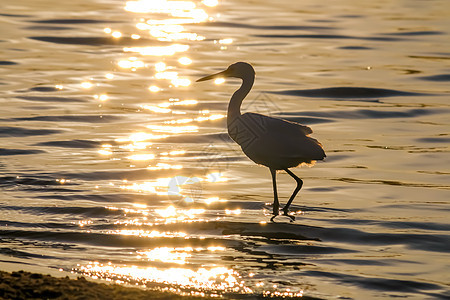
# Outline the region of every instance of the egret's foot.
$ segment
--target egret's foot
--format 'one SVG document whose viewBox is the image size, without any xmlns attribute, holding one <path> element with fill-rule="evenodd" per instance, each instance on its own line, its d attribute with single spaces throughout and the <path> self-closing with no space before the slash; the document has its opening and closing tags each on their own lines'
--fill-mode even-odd
<svg viewBox="0 0 450 300">
<path fill-rule="evenodd" d="M 288 217 L 292 220 L 290 221 L 293 222 L 295 221 L 295 216 L 293 215 L 289 215 L 287 210 L 283 210 L 284 214 L 283 212 L 283 215 Z"/>
<path fill-rule="evenodd" d="M 295 220 L 295 216 L 291 215 L 289 215 L 289 214 L 285 212 L 282 216 L 286 216 L 290 218 L 290 222 L 294 222 Z M 275 222 L 274 219 L 278 216 L 279 216 L 278 214 L 274 214 L 271 218 L 270 220 L 271 222 Z"/>
</svg>

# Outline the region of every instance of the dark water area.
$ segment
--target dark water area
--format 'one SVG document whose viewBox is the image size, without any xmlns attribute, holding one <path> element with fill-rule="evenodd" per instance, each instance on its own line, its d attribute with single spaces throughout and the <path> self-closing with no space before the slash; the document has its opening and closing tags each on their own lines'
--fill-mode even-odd
<svg viewBox="0 0 450 300">
<path fill-rule="evenodd" d="M 347 0 L 330 3 L 281 1 L 244 2 L 230 1 L 77 1 L 65 2 L 21 0 L 1 7 L 0 71 L 0 269 L 85 275 L 97 280 L 186 294 L 248 299 L 267 297 L 311 297 L 321 299 L 448 299 L 450 295 L 450 167 L 450 86 L 450 25 L 448 1 L 355 3 Z M 305 183 L 291 207 L 296 220 L 281 216 L 270 223 L 273 197 L 269 170 L 250 161 L 227 134 L 226 110 L 231 95 L 241 81 L 196 83 L 197 78 L 223 70 L 235 61 L 248 61 L 256 70 L 256 82 L 241 109 L 301 123 L 313 129 L 312 137 L 321 141 L 328 157 L 312 166 L 292 169 Z M 285 204 L 296 183 L 282 171 L 277 175 L 280 201 Z"/>
</svg>

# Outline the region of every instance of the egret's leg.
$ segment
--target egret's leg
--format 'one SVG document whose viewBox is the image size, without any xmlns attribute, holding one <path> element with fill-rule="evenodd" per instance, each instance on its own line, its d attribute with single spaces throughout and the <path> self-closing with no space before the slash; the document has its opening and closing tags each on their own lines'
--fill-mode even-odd
<svg viewBox="0 0 450 300">
<path fill-rule="evenodd" d="M 273 185 L 274 198 L 273 209 L 273 213 L 274 217 L 273 218 L 279 214 L 279 204 L 277 192 L 276 177 L 276 170 L 271 168 L 270 169 L 272 177 Z"/>
<path fill-rule="evenodd" d="M 297 184 L 297 186 L 294 191 L 289 200 L 283 209 L 285 215 L 287 215 L 289 210 L 289 207 L 297 194 L 301 188 L 303 184 L 303 181 L 292 172 L 286 168 L 287 169 L 284 169 L 288 174 L 296 180 Z"/>
</svg>

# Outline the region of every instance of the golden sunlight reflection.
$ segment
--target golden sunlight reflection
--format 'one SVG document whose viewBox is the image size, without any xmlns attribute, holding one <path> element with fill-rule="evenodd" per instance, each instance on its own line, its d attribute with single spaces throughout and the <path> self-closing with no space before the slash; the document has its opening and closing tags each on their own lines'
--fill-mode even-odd
<svg viewBox="0 0 450 300">
<path fill-rule="evenodd" d="M 143 61 L 137 60 L 139 59 L 135 57 L 131 57 L 125 60 L 121 60 L 118 62 L 118 66 L 124 69 L 127 69 L 136 70 L 136 69 L 145 67 L 145 63 Z"/>
<path fill-rule="evenodd" d="M 214 80 L 214 83 L 218 85 L 224 83 L 225 81 L 225 79 L 223 78 L 218 78 Z"/>
<path fill-rule="evenodd" d="M 178 59 L 178 62 L 183 65 L 188 65 L 192 63 L 192 60 L 190 58 L 186 57 L 182 57 Z"/>
<path fill-rule="evenodd" d="M 172 133 L 176 134 L 180 133 L 197 132 L 198 132 L 198 126 L 191 125 L 181 126 L 158 125 L 147 125 L 146 127 L 150 129 L 155 132 L 166 133 Z"/>
<path fill-rule="evenodd" d="M 183 232 L 162 232 L 155 230 L 149 231 L 151 230 L 131 230 L 124 229 L 120 230 L 108 231 L 107 234 L 121 235 L 128 236 L 133 236 L 149 238 L 183 238 L 187 237 L 187 234 Z M 109 207 L 107 208 L 111 209 L 113 208 Z"/>
<path fill-rule="evenodd" d="M 167 135 L 155 135 L 150 133 L 140 132 L 139 132 L 131 134 L 128 138 L 117 138 L 116 141 L 119 142 L 134 142 L 132 143 L 147 141 L 145 140 L 160 139 L 167 137 Z"/>
<path fill-rule="evenodd" d="M 147 167 L 147 169 L 152 170 L 163 170 L 174 169 L 178 170 L 183 168 L 183 166 L 181 165 L 174 165 L 163 163 L 157 163 L 156 166 L 151 166 Z"/>
<path fill-rule="evenodd" d="M 155 212 L 164 218 L 175 218 L 178 220 L 185 220 L 186 218 L 193 219 L 197 217 L 197 215 L 200 215 L 205 213 L 205 209 L 177 209 L 172 205 L 164 209 L 156 209 Z"/>
<path fill-rule="evenodd" d="M 158 247 L 150 250 L 144 251 L 137 251 L 138 259 L 144 257 L 150 261 L 159 261 L 165 263 L 186 264 L 188 259 L 192 257 L 192 253 L 193 254 L 205 252 L 226 251 L 226 248 L 221 246 L 211 246 L 206 248 L 202 247 L 195 247 L 197 248 L 189 247 L 179 247 L 175 248 L 169 247 Z"/>
<path fill-rule="evenodd" d="M 137 252 L 139 256 L 144 256 L 150 261 L 159 261 L 167 263 L 185 264 L 187 258 L 191 257 L 191 254 L 189 252 L 193 251 L 192 247 L 177 248 L 163 247 L 159 247 L 154 249 L 146 251 L 139 251 Z"/>
<path fill-rule="evenodd" d="M 156 113 L 160 113 L 167 114 L 165 113 L 181 114 L 185 114 L 185 112 L 181 111 L 175 111 L 168 107 L 177 106 L 181 106 L 194 105 L 198 103 L 198 101 L 197 100 L 189 99 L 180 101 L 179 99 L 174 98 L 170 98 L 168 102 L 164 102 L 157 105 L 141 105 L 140 107 L 143 109 L 149 110 Z M 191 119 L 192 122 L 195 119 Z"/>
<path fill-rule="evenodd" d="M 179 78 L 178 73 L 179 72 L 171 71 L 162 71 L 164 72 L 159 72 L 155 74 L 155 78 L 157 79 L 161 79 L 170 80 L 170 81 L 175 87 L 184 86 L 188 86 L 192 83 L 191 82 L 189 79 L 183 78 Z"/>
<path fill-rule="evenodd" d="M 155 64 L 155 69 L 157 72 L 161 72 L 165 71 L 167 67 L 165 63 L 163 62 L 159 62 Z"/>
<path fill-rule="evenodd" d="M 133 282 L 143 285 L 155 283 L 172 286 L 176 286 L 183 289 L 194 289 L 203 291 L 218 292 L 253 293 L 252 289 L 246 286 L 240 275 L 232 269 L 220 266 L 204 267 L 195 270 L 188 268 L 165 268 L 167 269 L 152 267 L 124 266 L 113 265 L 112 263 L 104 264 L 97 262 L 92 262 L 84 266 L 78 266 L 77 271 L 92 277 L 104 279 L 118 283 Z"/>
<path fill-rule="evenodd" d="M 158 106 L 152 105 L 142 105 L 141 108 L 152 111 L 152 112 L 159 113 L 169 113 L 173 111 L 171 109 Z"/>
<path fill-rule="evenodd" d="M 94 94 L 94 99 L 102 101 L 102 102 L 108 100 L 109 98 L 107 94 L 99 94 L 101 95 L 96 94 L 95 96 Z"/>
<path fill-rule="evenodd" d="M 113 153 L 110 151 L 105 149 L 102 149 L 98 150 L 98 153 L 102 155 L 110 155 Z"/>
<path fill-rule="evenodd" d="M 129 158 L 131 160 L 143 161 L 147 160 L 151 160 L 155 158 L 155 155 L 153 154 L 136 154 L 126 157 Z"/>
<path fill-rule="evenodd" d="M 111 34 L 114 38 L 118 38 L 122 37 L 122 33 L 118 31 L 116 31 Z"/>
<path fill-rule="evenodd" d="M 139 13 L 159 13 L 163 12 L 166 13 L 170 13 L 176 10 L 191 10 L 196 7 L 194 3 L 189 1 L 177 1 L 155 0 L 139 0 L 137 1 L 128 1 L 126 4 L 125 10 L 132 12 Z"/>
<path fill-rule="evenodd" d="M 126 52 L 138 53 L 144 56 L 171 56 L 178 52 L 184 52 L 188 50 L 190 46 L 186 45 L 178 44 L 172 44 L 174 45 L 162 46 L 158 46 L 136 47 L 125 47 L 123 50 Z"/>
<path fill-rule="evenodd" d="M 159 21 L 153 19 L 146 22 L 150 24 L 167 24 L 198 23 L 209 19 L 208 15 L 202 8 L 197 8 L 195 3 L 191 1 L 177 1 L 155 0 L 139 0 L 137 1 L 129 1 L 126 3 L 125 10 L 136 13 L 163 13 L 178 18 L 183 18 L 181 19 L 172 19 L 171 22 L 167 22 L 168 20 Z"/>
<path fill-rule="evenodd" d="M 153 85 L 149 87 L 149 90 L 152 92 L 157 92 L 161 90 L 158 86 Z"/>
<path fill-rule="evenodd" d="M 81 83 L 81 87 L 85 89 L 89 89 L 94 86 L 93 85 L 91 82 L 86 81 Z"/>
<path fill-rule="evenodd" d="M 218 0 L 203 0 L 202 3 L 207 6 L 209 7 L 213 7 L 218 5 Z"/>
<path fill-rule="evenodd" d="M 233 43 L 233 39 L 229 38 L 225 38 L 227 39 L 223 39 L 219 40 L 219 44 L 229 44 Z"/>
<path fill-rule="evenodd" d="M 201 177 L 193 177 L 179 176 L 160 178 L 138 182 L 129 183 L 125 181 L 120 186 L 121 190 L 126 190 L 148 194 L 155 194 L 161 196 L 167 196 L 173 199 L 178 199 L 187 203 L 197 202 L 199 201 L 208 204 L 219 202 L 227 202 L 219 197 L 211 197 L 200 200 L 200 196 L 202 192 L 201 182 L 207 183 L 224 182 L 227 180 L 221 173 L 211 173 Z M 155 209 L 156 216 L 178 220 L 194 219 L 206 213 L 204 209 L 188 209 L 178 208 L 171 205 L 164 208 Z M 180 164 L 172 164 L 159 162 L 154 165 L 148 166 L 147 169 L 152 170 L 168 170 L 166 169 L 178 170 L 184 167 Z M 241 212 L 238 210 L 234 210 L 225 213 L 235 215 Z M 169 157 L 167 152 L 161 154 L 161 157 Z M 140 158 L 139 154 L 136 158 Z M 147 214 L 150 212 L 147 209 Z"/>
<path fill-rule="evenodd" d="M 220 119 L 225 118 L 225 115 L 221 114 L 212 114 L 208 116 L 200 116 L 196 118 L 188 118 L 173 120 L 163 122 L 166 124 L 182 124 L 194 122 L 211 121 Z"/>
<path fill-rule="evenodd" d="M 205 203 L 209 205 L 209 204 L 217 202 L 227 202 L 227 200 L 219 199 L 219 197 L 210 197 L 212 198 L 208 198 L 204 200 Z"/>
<path fill-rule="evenodd" d="M 112 154 L 112 150 L 111 149 L 112 145 L 108 144 L 104 144 L 100 147 L 102 147 L 102 149 L 98 150 L 98 153 L 102 155 L 110 155 Z"/>
</svg>

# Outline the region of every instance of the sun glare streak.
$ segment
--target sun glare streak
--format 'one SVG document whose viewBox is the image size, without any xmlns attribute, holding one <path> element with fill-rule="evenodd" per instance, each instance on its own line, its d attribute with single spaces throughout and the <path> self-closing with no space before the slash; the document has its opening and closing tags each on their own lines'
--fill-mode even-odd
<svg viewBox="0 0 450 300">
<path fill-rule="evenodd" d="M 125 69 L 132 69 L 136 70 L 136 69 L 145 67 L 145 63 L 144 62 L 139 60 L 135 57 L 131 57 L 126 60 L 121 60 L 118 62 L 118 66 Z"/>
<path fill-rule="evenodd" d="M 157 72 L 161 72 L 165 71 L 167 67 L 165 63 L 163 62 L 159 62 L 155 64 L 155 69 Z"/>
<path fill-rule="evenodd" d="M 146 127 L 150 129 L 155 132 L 166 133 L 175 133 L 173 134 L 181 133 L 194 132 L 198 132 L 198 126 L 191 125 L 189 126 L 173 126 L 163 125 L 165 126 L 159 125 L 147 125 Z"/>
<path fill-rule="evenodd" d="M 222 114 L 213 114 L 209 116 L 202 116 L 195 118 L 189 118 L 174 120 L 166 121 L 163 123 L 168 124 L 184 124 L 193 122 L 212 121 L 225 118 L 226 116 Z"/>
<path fill-rule="evenodd" d="M 153 85 L 148 88 L 151 92 L 159 92 L 161 89 L 157 86 Z"/>
<path fill-rule="evenodd" d="M 104 94 L 99 94 L 101 95 L 94 95 L 94 98 L 103 102 L 104 101 L 105 101 L 109 99 L 108 95 Z"/>
<path fill-rule="evenodd" d="M 190 46 L 186 45 L 178 44 L 172 44 L 174 45 L 164 46 L 158 46 L 136 47 L 126 47 L 123 49 L 125 53 L 126 52 L 139 53 L 140 55 L 147 56 L 171 56 L 178 52 L 184 52 L 188 50 Z"/>
<path fill-rule="evenodd" d="M 110 151 L 105 149 L 102 149 L 98 150 L 98 153 L 102 155 L 110 155 L 113 153 Z"/>
<path fill-rule="evenodd" d="M 219 202 L 227 202 L 227 200 L 219 199 L 219 197 L 210 197 L 212 198 L 208 198 L 204 200 L 205 203 L 209 205 L 209 204 Z"/>
<path fill-rule="evenodd" d="M 168 108 L 161 107 L 152 105 L 142 105 L 141 107 L 144 109 L 149 110 L 153 112 L 160 113 L 168 113 L 172 112 L 172 110 Z"/>
<path fill-rule="evenodd" d="M 108 231 L 107 234 L 121 235 L 128 236 L 133 236 L 149 238 L 162 238 L 160 237 L 169 238 L 184 238 L 188 235 L 187 234 L 183 232 L 162 232 L 155 230 L 151 230 L 153 231 L 138 229 L 140 230 L 133 230 L 124 229 L 120 230 Z"/>
<path fill-rule="evenodd" d="M 231 38 L 225 38 L 227 39 L 223 39 L 219 40 L 219 44 L 231 44 L 233 43 L 233 39 Z"/>
<path fill-rule="evenodd" d="M 217 85 L 221 84 L 225 82 L 225 79 L 223 78 L 218 78 L 214 80 L 214 84 L 218 84 Z"/>
<path fill-rule="evenodd" d="M 122 37 L 122 33 L 117 31 L 116 31 L 112 33 L 112 35 L 114 38 L 118 38 Z"/>
<path fill-rule="evenodd" d="M 202 3 L 207 6 L 210 7 L 214 7 L 218 5 L 218 0 L 203 0 Z"/>
<path fill-rule="evenodd" d="M 81 85 L 81 87 L 85 89 L 89 89 L 93 87 L 94 85 L 90 82 L 84 81 L 86 82 L 82 82 Z"/>
<path fill-rule="evenodd" d="M 136 154 L 134 155 L 128 156 L 127 158 L 131 160 L 140 161 L 152 160 L 156 157 L 155 156 L 154 154 Z"/>
<path fill-rule="evenodd" d="M 183 65 L 189 65 L 193 62 L 192 61 L 190 58 L 186 57 L 182 57 L 178 59 L 178 62 Z"/>
<path fill-rule="evenodd" d="M 111 263 L 106 264 L 101 264 L 97 262 L 92 262 L 84 266 L 78 266 L 76 271 L 94 278 L 106 279 L 117 283 L 132 282 L 138 282 L 143 285 L 147 284 L 156 283 L 166 285 L 174 285 L 184 289 L 197 289 L 197 290 L 214 292 L 218 291 L 225 292 L 252 293 L 252 289 L 244 285 L 240 275 L 235 270 L 220 266 L 207 268 L 202 267 L 196 270 L 185 268 L 169 268 L 165 269 L 161 268 L 151 267 L 144 268 L 136 266 L 118 266 Z M 162 252 L 165 250 L 158 250 Z"/>
<path fill-rule="evenodd" d="M 177 1 L 155 0 L 139 0 L 137 1 L 130 1 L 126 2 L 125 10 L 132 12 L 139 13 L 151 13 L 149 12 L 158 13 L 170 13 L 176 10 L 191 10 L 196 8 L 195 3 L 188 1 Z"/>
<path fill-rule="evenodd" d="M 144 257 L 150 261 L 159 261 L 165 263 L 186 264 L 188 259 L 192 257 L 192 254 L 209 251 L 207 252 L 225 251 L 226 249 L 225 247 L 217 246 L 211 246 L 206 248 L 200 247 L 196 247 L 195 249 L 191 247 L 180 247 L 176 248 L 166 247 L 159 247 L 146 251 L 137 251 L 139 258 Z"/>
<path fill-rule="evenodd" d="M 191 257 L 190 252 L 194 249 L 190 247 L 178 248 L 163 247 L 160 247 L 147 251 L 136 252 L 141 256 L 145 256 L 149 261 L 160 261 L 166 263 L 186 264 L 186 260 Z"/>
<path fill-rule="evenodd" d="M 155 166 L 151 166 L 147 167 L 147 169 L 152 170 L 161 170 L 176 169 L 178 170 L 183 168 L 183 166 L 181 165 L 172 165 L 164 163 L 157 163 L 157 165 Z"/>
<path fill-rule="evenodd" d="M 165 135 L 154 135 L 149 133 L 141 132 L 131 134 L 128 138 L 118 138 L 114 141 L 121 142 L 132 142 L 134 143 L 141 142 L 154 139 L 161 139 L 169 136 Z"/>
</svg>

